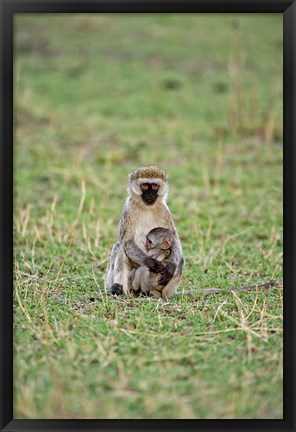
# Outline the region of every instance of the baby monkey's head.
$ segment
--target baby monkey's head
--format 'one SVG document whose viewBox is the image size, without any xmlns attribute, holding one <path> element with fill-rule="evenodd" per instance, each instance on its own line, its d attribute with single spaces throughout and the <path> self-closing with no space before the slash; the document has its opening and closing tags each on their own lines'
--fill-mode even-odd
<svg viewBox="0 0 296 432">
<path fill-rule="evenodd" d="M 166 228 L 160 227 L 159 227 L 152 229 L 148 234 L 147 233 L 145 246 L 147 251 L 153 250 L 157 251 L 170 249 L 174 240 L 175 236 L 175 234 L 170 230 Z"/>
</svg>

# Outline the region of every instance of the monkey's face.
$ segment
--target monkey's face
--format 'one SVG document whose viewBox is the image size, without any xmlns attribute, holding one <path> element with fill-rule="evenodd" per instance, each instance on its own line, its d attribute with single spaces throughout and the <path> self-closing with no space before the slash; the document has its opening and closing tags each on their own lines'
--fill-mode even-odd
<svg viewBox="0 0 296 432">
<path fill-rule="evenodd" d="M 145 246 L 147 251 L 148 251 L 153 248 L 153 244 L 152 240 L 150 240 L 147 236 Z"/>
<path fill-rule="evenodd" d="M 141 197 L 145 204 L 149 205 L 153 205 L 157 199 L 158 195 L 159 188 L 159 184 L 155 183 L 151 183 L 145 182 L 146 183 L 141 183 L 140 187 L 142 192 Z"/>
<path fill-rule="evenodd" d="M 141 202 L 145 206 L 152 206 L 159 200 L 165 202 L 167 197 L 168 191 L 168 183 L 161 178 L 157 177 L 150 178 L 148 177 L 141 177 L 139 178 L 130 178 L 128 188 L 129 196 L 136 200 Z"/>
<path fill-rule="evenodd" d="M 159 231 L 169 231 L 168 229 L 158 227 L 150 231 L 146 237 L 146 239 L 145 246 L 147 251 L 153 250 L 157 250 L 158 251 L 170 249 L 172 242 L 165 234 L 167 233 L 163 232 L 159 235 Z"/>
<path fill-rule="evenodd" d="M 152 251 L 152 253 L 154 253 L 162 250 L 162 243 L 161 239 L 157 239 L 152 236 L 150 237 L 147 236 L 145 245 L 147 252 Z"/>
</svg>

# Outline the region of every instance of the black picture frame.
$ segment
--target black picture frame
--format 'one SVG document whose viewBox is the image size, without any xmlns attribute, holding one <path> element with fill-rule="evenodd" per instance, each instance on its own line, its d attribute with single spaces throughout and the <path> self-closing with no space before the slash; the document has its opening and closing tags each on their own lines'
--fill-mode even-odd
<svg viewBox="0 0 296 432">
<path fill-rule="evenodd" d="M 215 431 L 232 430 L 239 431 L 258 430 L 273 431 L 277 430 L 288 431 L 296 431 L 295 412 L 295 366 L 296 361 L 295 350 L 295 271 L 296 267 L 295 252 L 295 143 L 296 134 L 295 130 L 296 118 L 295 114 L 296 38 L 296 5 L 294 0 L 197 0 L 179 1 L 155 0 L 103 1 L 37 0 L 33 1 L 19 0 L 0 0 L 1 84 L 0 126 L 1 140 L 1 180 L 0 184 L 1 206 L 1 252 L 0 267 L 1 281 L 0 290 L 1 294 L 0 303 L 1 317 L 0 338 L 0 376 L 1 380 L 0 425 L 1 431 L 54 431 L 135 430 L 139 431 L 150 430 L 208 430 Z M 150 13 L 154 12 L 187 13 L 282 13 L 284 30 L 284 188 L 283 192 L 284 202 L 284 412 L 283 419 L 275 420 L 103 420 L 13 420 L 13 316 L 12 312 L 13 262 L 13 109 L 13 15 L 17 13 L 63 13 L 95 12 Z"/>
</svg>

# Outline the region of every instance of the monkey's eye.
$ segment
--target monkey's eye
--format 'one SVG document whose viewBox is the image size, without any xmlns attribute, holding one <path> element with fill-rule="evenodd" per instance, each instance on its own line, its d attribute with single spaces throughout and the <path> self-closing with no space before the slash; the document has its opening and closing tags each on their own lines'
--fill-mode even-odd
<svg viewBox="0 0 296 432">
<path fill-rule="evenodd" d="M 150 249 L 152 247 L 153 243 L 150 239 L 147 239 L 146 244 L 149 245 Z"/>
<path fill-rule="evenodd" d="M 144 183 L 142 184 L 141 185 L 141 189 L 143 190 L 147 190 L 149 186 L 148 183 Z"/>
<path fill-rule="evenodd" d="M 152 188 L 155 192 L 156 191 L 159 189 L 159 185 L 155 183 L 152 183 Z"/>
</svg>

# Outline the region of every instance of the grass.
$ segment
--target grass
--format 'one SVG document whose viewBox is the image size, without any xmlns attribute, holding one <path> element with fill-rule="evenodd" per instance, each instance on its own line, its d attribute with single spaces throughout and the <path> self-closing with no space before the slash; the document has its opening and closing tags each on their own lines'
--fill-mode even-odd
<svg viewBox="0 0 296 432">
<path fill-rule="evenodd" d="M 15 95 L 15 113 L 14 308 L 14 418 L 151 418 L 246 419 L 283 418 L 282 375 L 282 23 L 280 15 L 87 15 L 20 15 L 16 16 Z M 193 296 L 181 295 L 167 302 L 144 298 L 113 298 L 104 294 L 103 281 L 111 248 L 116 238 L 118 220 L 125 197 L 128 172 L 143 164 L 156 164 L 168 170 L 170 185 L 169 203 L 183 246 L 186 263 L 181 289 L 193 289 Z M 230 287 L 260 283 L 276 279 L 277 286 L 267 291 L 231 292 Z M 220 287 L 222 292 L 205 298 L 203 288 Z"/>
</svg>

